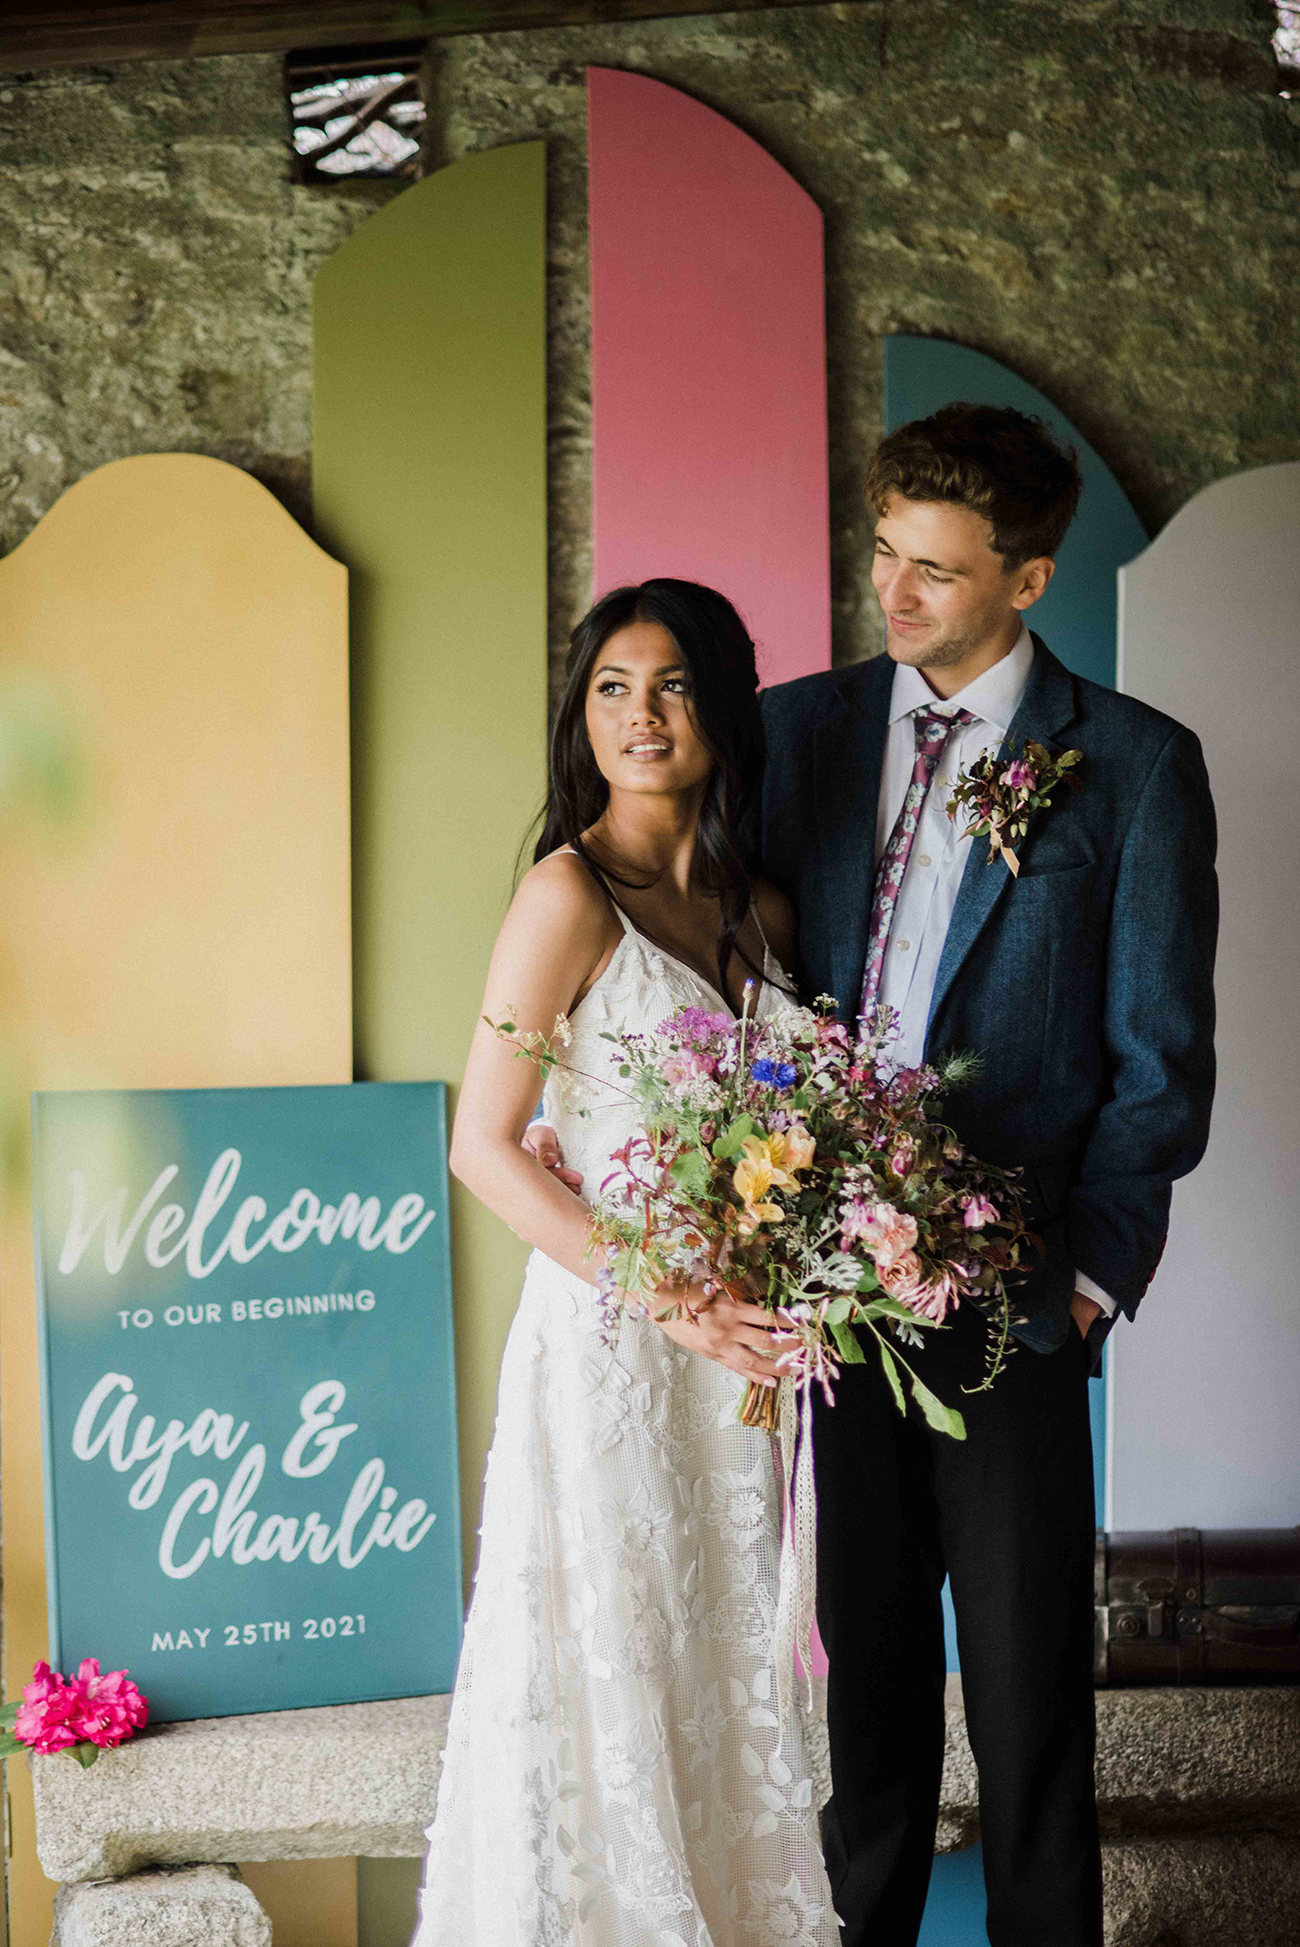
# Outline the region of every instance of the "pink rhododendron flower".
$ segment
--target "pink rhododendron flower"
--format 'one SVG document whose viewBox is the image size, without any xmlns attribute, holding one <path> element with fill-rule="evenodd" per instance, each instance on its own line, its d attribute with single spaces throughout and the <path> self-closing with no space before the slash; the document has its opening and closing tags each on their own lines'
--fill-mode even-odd
<svg viewBox="0 0 1300 1947">
<path fill-rule="evenodd" d="M 101 1676 L 98 1659 L 91 1658 L 83 1661 L 69 1687 L 78 1695 L 80 1711 L 78 1722 L 82 1738 L 103 1748 L 111 1748 L 128 1738 L 148 1720 L 147 1702 L 124 1669 Z"/>
<path fill-rule="evenodd" d="M 1037 782 L 1037 773 L 1033 765 L 1023 759 L 1015 759 L 1003 773 L 1000 781 L 1003 786 L 1011 790 L 1033 789 Z"/>
<path fill-rule="evenodd" d="M 986 1196 L 975 1194 L 963 1200 L 963 1224 L 968 1229 L 980 1229 L 989 1223 L 997 1222 L 999 1214 L 995 1205 Z"/>
<path fill-rule="evenodd" d="M 37 1661 L 32 1679 L 24 1688 L 22 1705 L 14 1726 L 14 1736 L 42 1755 L 52 1755 L 81 1741 L 83 1733 L 69 1720 L 80 1714 L 80 1700 L 62 1676 L 52 1671 L 47 1662 Z"/>
<path fill-rule="evenodd" d="M 128 1738 L 148 1721 L 148 1703 L 124 1670 L 101 1675 L 98 1659 L 84 1659 L 75 1677 L 66 1679 L 44 1662 L 36 1663 L 31 1681 L 24 1688 L 22 1704 L 14 1726 L 14 1736 L 41 1755 L 52 1755 L 86 1743 L 109 1749 Z"/>
</svg>

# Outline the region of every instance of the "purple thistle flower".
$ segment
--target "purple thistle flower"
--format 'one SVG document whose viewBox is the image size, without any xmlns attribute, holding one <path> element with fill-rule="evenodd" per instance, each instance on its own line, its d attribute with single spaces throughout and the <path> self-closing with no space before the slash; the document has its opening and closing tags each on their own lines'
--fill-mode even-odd
<svg viewBox="0 0 1300 1947">
<path fill-rule="evenodd" d="M 688 1006 L 677 1011 L 658 1026 L 654 1032 L 661 1038 L 674 1040 L 693 1046 L 706 1046 L 720 1037 L 728 1036 L 734 1024 L 730 1015 L 722 1013 L 710 1013 L 699 1006 Z"/>
</svg>

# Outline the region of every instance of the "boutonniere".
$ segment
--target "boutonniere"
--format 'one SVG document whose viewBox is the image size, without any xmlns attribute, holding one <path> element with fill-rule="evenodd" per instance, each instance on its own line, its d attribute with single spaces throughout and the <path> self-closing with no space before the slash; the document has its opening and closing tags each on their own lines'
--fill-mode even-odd
<svg viewBox="0 0 1300 1947">
<path fill-rule="evenodd" d="M 951 820 L 964 808 L 972 817 L 962 836 L 989 836 L 989 862 L 1001 854 L 1013 876 L 1019 876 L 1019 861 L 1015 848 L 1023 840 L 1032 814 L 1050 804 L 1053 791 L 1061 784 L 1074 791 L 1082 787 L 1072 772 L 1084 755 L 1078 748 L 1055 755 L 1038 742 L 1026 741 L 1021 757 L 1007 758 L 988 750 L 970 766 L 958 772 L 946 809 Z"/>
</svg>

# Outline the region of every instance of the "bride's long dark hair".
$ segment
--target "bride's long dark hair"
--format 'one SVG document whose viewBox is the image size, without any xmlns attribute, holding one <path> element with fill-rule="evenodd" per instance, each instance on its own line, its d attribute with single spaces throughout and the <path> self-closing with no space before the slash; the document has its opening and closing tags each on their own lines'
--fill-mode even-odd
<svg viewBox="0 0 1300 1947">
<path fill-rule="evenodd" d="M 585 711 L 590 674 L 609 637 L 634 622 L 658 623 L 672 635 L 689 677 L 688 707 L 696 732 L 713 761 L 699 816 L 692 872 L 695 887 L 720 902 L 722 921 L 717 944 L 719 991 L 725 996 L 727 971 L 734 954 L 757 973 L 737 938 L 752 900 L 748 835 L 755 826 L 765 753 L 754 645 L 737 611 L 723 595 L 702 584 L 671 578 L 659 578 L 609 591 L 584 616 L 571 635 L 565 687 L 550 740 L 547 798 L 534 858 L 538 861 L 563 845 L 571 846 L 599 882 L 641 888 L 652 882 L 622 877 L 606 861 L 593 859 L 582 836 L 608 807 L 609 785 L 597 765 L 586 728 Z"/>
</svg>

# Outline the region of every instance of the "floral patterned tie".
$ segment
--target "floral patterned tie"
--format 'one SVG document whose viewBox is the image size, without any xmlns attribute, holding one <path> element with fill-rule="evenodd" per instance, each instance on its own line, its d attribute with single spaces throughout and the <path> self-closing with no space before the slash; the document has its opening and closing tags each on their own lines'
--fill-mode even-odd
<svg viewBox="0 0 1300 1947">
<path fill-rule="evenodd" d="M 867 953 L 860 1011 L 864 1016 L 876 1006 L 890 931 L 922 807 L 950 733 L 974 721 L 973 713 L 963 709 L 948 715 L 924 708 L 912 712 L 916 742 L 916 760 L 904 801 L 880 861 L 874 883 Z"/>
</svg>

